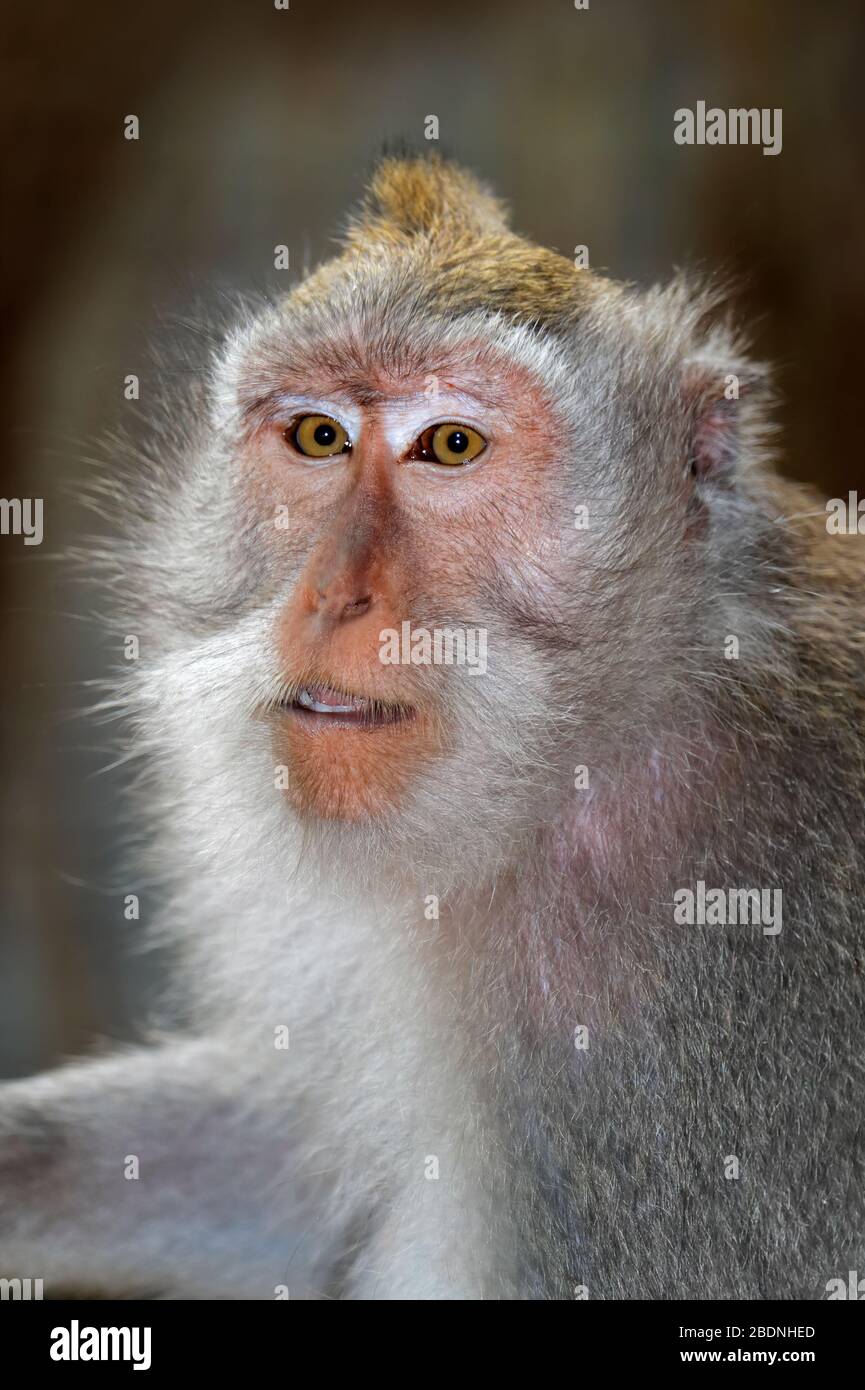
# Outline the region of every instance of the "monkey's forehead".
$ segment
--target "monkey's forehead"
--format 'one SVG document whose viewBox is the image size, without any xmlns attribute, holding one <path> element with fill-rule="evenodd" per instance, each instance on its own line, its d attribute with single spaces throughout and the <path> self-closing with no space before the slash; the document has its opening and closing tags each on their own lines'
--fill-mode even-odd
<svg viewBox="0 0 865 1390">
<path fill-rule="evenodd" d="M 446 238 L 421 235 L 350 246 L 229 338 L 216 370 L 216 422 L 230 426 L 232 414 L 278 391 L 316 394 L 321 387 L 373 401 L 379 389 L 392 394 L 401 381 L 432 377 L 480 387 L 479 395 L 495 405 L 496 384 L 509 391 L 508 366 L 517 365 L 534 374 L 537 389 L 566 409 L 580 410 L 580 401 L 621 396 L 632 375 L 635 394 L 651 399 L 679 378 L 679 367 L 704 338 L 700 325 L 710 300 L 686 280 L 646 294 L 576 267 L 562 257 L 507 233 L 482 235 L 471 232 Z"/>
<path fill-rule="evenodd" d="M 326 266 L 233 338 L 223 362 L 222 381 L 229 394 L 239 406 L 269 393 L 322 385 L 370 402 L 404 383 L 424 384 L 425 378 L 458 378 L 463 386 L 477 382 L 491 404 L 506 404 L 508 367 L 518 366 L 534 374 L 546 389 L 567 393 L 574 384 L 560 334 L 517 311 L 507 298 L 491 299 L 476 289 L 459 297 L 414 256 L 410 257 L 343 258 Z"/>
<path fill-rule="evenodd" d="M 684 351 L 700 307 L 684 293 L 648 301 L 512 231 L 504 204 L 470 173 L 434 154 L 429 157 L 384 158 L 375 171 L 359 210 L 349 224 L 342 253 L 316 270 L 281 301 L 230 339 L 217 375 L 228 402 L 251 392 L 266 393 L 303 371 L 307 382 L 324 375 L 362 382 L 382 372 L 391 380 L 447 371 L 459 351 L 461 366 L 491 371 L 494 353 L 515 356 L 561 395 L 568 383 L 554 380 L 562 346 L 571 359 L 571 373 L 585 366 L 582 344 L 595 341 L 595 357 L 613 366 L 630 358 L 647 363 L 664 342 L 669 358 Z"/>
</svg>

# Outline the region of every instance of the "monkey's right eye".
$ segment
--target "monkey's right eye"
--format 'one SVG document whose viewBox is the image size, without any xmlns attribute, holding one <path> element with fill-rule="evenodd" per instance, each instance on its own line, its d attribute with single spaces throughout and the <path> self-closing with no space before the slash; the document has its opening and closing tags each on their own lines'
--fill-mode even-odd
<svg viewBox="0 0 865 1390">
<path fill-rule="evenodd" d="M 346 430 L 335 420 L 329 416 L 312 414 L 304 416 L 292 423 L 284 432 L 284 438 L 306 457 L 321 458 L 333 456 L 350 451 L 351 446 Z"/>
</svg>

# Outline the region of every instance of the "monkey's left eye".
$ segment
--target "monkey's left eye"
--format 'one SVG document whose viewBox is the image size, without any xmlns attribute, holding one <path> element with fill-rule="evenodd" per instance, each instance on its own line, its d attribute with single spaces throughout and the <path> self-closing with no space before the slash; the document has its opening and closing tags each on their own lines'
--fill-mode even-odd
<svg viewBox="0 0 865 1390">
<path fill-rule="evenodd" d="M 456 468 L 473 460 L 485 449 L 487 441 L 475 430 L 464 424 L 449 422 L 430 427 L 420 436 L 406 457 L 410 460 L 420 460 Z"/>
<path fill-rule="evenodd" d="M 335 420 L 329 416 L 311 414 L 301 417 L 284 431 L 285 437 L 301 454 L 310 457 L 323 458 L 349 451 L 351 447 L 346 430 Z"/>
</svg>

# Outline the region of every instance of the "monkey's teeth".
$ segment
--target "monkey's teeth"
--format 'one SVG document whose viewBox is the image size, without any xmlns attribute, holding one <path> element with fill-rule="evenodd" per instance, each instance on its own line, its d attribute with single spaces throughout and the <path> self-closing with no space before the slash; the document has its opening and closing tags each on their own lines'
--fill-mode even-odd
<svg viewBox="0 0 865 1390">
<path fill-rule="evenodd" d="M 297 695 L 297 703 L 312 712 L 328 714 L 341 714 L 356 713 L 360 706 L 360 702 L 349 704 L 330 704 L 319 701 L 306 689 L 302 689 Z"/>
</svg>

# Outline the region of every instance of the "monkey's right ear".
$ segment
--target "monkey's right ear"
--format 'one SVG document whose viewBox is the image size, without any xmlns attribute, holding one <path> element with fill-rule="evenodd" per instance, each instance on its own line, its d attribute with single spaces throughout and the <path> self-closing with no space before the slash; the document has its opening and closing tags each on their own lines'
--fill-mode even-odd
<svg viewBox="0 0 865 1390">
<path fill-rule="evenodd" d="M 725 371 L 701 360 L 693 360 L 686 365 L 684 389 L 688 412 L 688 448 L 685 471 L 697 482 L 714 482 L 723 486 L 732 486 L 737 464 L 742 454 L 747 432 L 752 427 L 761 397 L 765 394 L 766 378 L 760 368 L 749 364 L 736 364 L 736 370 Z"/>
<path fill-rule="evenodd" d="M 466 233 L 477 235 L 499 234 L 508 230 L 508 217 L 504 204 L 470 173 L 433 153 L 429 157 L 384 158 L 376 168 L 359 211 L 350 224 L 346 238 L 347 245 L 355 246 L 382 241 L 393 244 L 420 234 L 450 240 Z"/>
</svg>

